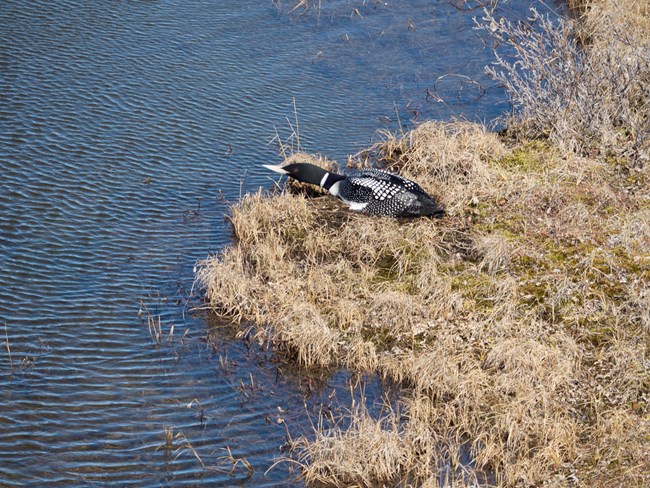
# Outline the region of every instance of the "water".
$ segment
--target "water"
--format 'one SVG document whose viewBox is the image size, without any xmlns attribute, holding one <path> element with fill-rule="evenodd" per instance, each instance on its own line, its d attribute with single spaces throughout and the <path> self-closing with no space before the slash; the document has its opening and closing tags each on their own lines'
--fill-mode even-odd
<svg viewBox="0 0 650 488">
<path fill-rule="evenodd" d="M 269 1 L 58 2 L 5 0 L 0 9 L 0 336 L 6 336 L 0 355 L 0 486 L 180 486 L 209 482 L 211 486 L 302 486 L 287 464 L 267 472 L 285 441 L 287 421 L 295 435 L 309 430 L 309 412 L 334 389 L 343 399 L 348 376 L 341 371 L 323 378 L 315 395 L 313 373 L 288 370 L 274 355 L 234 338 L 230 329 L 216 328 L 202 316 L 189 314 L 194 263 L 232 241 L 224 213 L 242 193 L 272 185 L 259 164 L 278 161 L 276 146 L 270 143 L 276 132 L 286 139 L 297 108 L 302 148 L 341 160 L 372 142 L 377 128 L 404 129 L 423 119 L 456 117 L 490 121 L 508 109 L 504 94 L 480 73 L 491 57 L 471 25 L 479 11 L 463 12 L 446 1 L 324 2 L 320 15 L 290 14 L 287 0 L 281 10 Z M 525 17 L 526 2 L 503 3 L 500 10 L 511 18 Z M 158 345 L 147 327 L 147 317 L 159 319 L 164 337 Z M 252 476 L 242 462 L 231 474 L 228 453 L 251 464 Z M 379 394 L 376 384 L 365 392 Z"/>
</svg>

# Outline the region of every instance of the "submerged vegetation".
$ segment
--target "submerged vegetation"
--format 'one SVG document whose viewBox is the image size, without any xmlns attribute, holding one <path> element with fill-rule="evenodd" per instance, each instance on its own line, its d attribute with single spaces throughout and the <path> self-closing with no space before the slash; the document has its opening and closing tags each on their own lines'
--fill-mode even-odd
<svg viewBox="0 0 650 488">
<path fill-rule="evenodd" d="M 197 274 L 213 311 L 246 325 L 256 339 L 289 352 L 301 365 L 332 366 L 377 374 L 402 388 L 400 400 L 376 419 L 360 404 L 340 427 L 326 428 L 317 423 L 313 437 L 295 441 L 293 457 L 307 482 L 362 486 L 466 486 L 471 484 L 581 486 L 643 485 L 649 481 L 650 301 L 650 183 L 647 133 L 650 108 L 646 82 L 650 69 L 637 57 L 639 71 L 632 78 L 611 78 L 613 88 L 603 87 L 603 95 L 589 98 L 595 107 L 572 107 L 588 98 L 548 99 L 567 106 L 562 116 L 545 113 L 530 78 L 513 79 L 507 87 L 522 106 L 504 134 L 495 134 L 476 124 L 427 122 L 399 137 L 385 132 L 383 140 L 348 163 L 354 165 L 378 164 L 419 182 L 425 190 L 438 197 L 449 213 L 445 219 L 401 221 L 355 214 L 333 199 L 298 185 L 280 194 L 260 192 L 246 196 L 230 210 L 236 242 L 218 255 L 204 260 Z M 589 89 L 597 50 L 615 45 L 599 40 L 611 25 L 591 18 L 612 1 L 583 5 L 582 28 L 561 23 L 557 35 L 574 37 L 583 32 L 584 51 L 595 58 L 574 72 L 576 89 Z M 512 26 L 489 24 L 489 30 L 498 36 L 526 34 Z M 648 38 L 629 27 L 627 46 L 648 46 Z M 307 161 L 326 166 L 334 163 L 313 155 L 293 154 L 286 161 Z M 530 63 L 549 64 L 538 51 L 516 51 Z M 502 62 L 501 69 L 531 70 L 527 65 Z M 564 84 L 548 82 L 543 88 L 562 91 Z M 586 110 L 609 114 L 589 121 Z M 624 114 L 611 112 L 608 102 L 623 108 Z M 638 51 L 624 52 L 620 56 L 636 56 Z"/>
</svg>

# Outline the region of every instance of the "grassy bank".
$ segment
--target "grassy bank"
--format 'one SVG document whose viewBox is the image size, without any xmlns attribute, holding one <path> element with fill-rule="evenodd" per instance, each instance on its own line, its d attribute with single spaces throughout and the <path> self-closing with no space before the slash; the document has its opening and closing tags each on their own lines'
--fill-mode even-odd
<svg viewBox="0 0 650 488">
<path fill-rule="evenodd" d="M 449 212 L 445 219 L 400 221 L 353 214 L 333 199 L 296 186 L 277 196 L 262 191 L 244 197 L 230 212 L 237 243 L 203 262 L 197 274 L 214 311 L 249 326 L 258 339 L 285 350 L 303 365 L 343 367 L 376 373 L 403 388 L 400 401 L 377 420 L 358 405 L 344 428 L 317 428 L 312 437 L 296 442 L 294 454 L 307 481 L 349 486 L 468 484 L 484 475 L 497 485 L 617 486 L 625 483 L 638 486 L 648 482 L 650 425 L 648 421 L 650 310 L 650 171 L 642 126 L 619 125 L 647 117 L 647 101 L 639 92 L 626 92 L 633 119 L 610 118 L 615 137 L 604 137 L 604 129 L 577 141 L 549 129 L 543 131 L 520 115 L 510 120 L 508 134 L 499 136 L 471 123 L 425 123 L 400 138 L 389 134 L 354 164 L 373 162 L 418 181 L 430 193 L 438 196 Z M 314 156 L 300 153 L 287 159 L 331 164 Z M 597 31 L 591 30 L 591 49 L 598 49 Z M 471 468 L 461 461 L 470 451 Z"/>
</svg>

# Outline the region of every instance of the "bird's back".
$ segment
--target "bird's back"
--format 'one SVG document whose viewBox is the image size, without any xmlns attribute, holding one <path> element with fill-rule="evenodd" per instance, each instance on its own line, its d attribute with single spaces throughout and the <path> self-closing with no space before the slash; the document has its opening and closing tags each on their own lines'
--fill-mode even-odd
<svg viewBox="0 0 650 488">
<path fill-rule="evenodd" d="M 418 184 L 408 179 L 393 173 L 378 169 L 371 168 L 357 171 L 349 174 L 346 179 L 341 182 L 340 197 L 349 203 L 353 203 L 364 213 L 397 217 L 408 217 L 426 215 L 442 215 L 442 209 Z"/>
</svg>

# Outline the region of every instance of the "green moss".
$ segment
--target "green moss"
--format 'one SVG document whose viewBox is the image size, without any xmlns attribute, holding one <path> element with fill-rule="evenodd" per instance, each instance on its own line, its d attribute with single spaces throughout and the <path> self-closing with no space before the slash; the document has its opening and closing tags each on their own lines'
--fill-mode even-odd
<svg viewBox="0 0 650 488">
<path fill-rule="evenodd" d="M 495 276 L 469 268 L 459 273 L 450 273 L 449 278 L 451 285 L 451 289 L 458 292 L 466 300 L 467 312 L 489 313 L 493 311 L 496 301 L 498 276 Z"/>
<path fill-rule="evenodd" d="M 617 324 L 613 321 L 613 317 L 588 317 L 581 321 L 580 325 L 585 334 L 584 338 L 593 346 L 599 349 L 607 346 L 613 342 L 617 334 Z"/>
<path fill-rule="evenodd" d="M 531 256 L 525 255 L 520 255 L 516 263 L 516 267 L 520 272 L 524 272 L 532 270 L 539 271 L 547 268 L 546 263 Z"/>
<path fill-rule="evenodd" d="M 414 273 L 401 273 L 399 272 L 394 260 L 387 259 L 383 259 L 380 264 L 375 266 L 375 272 L 370 282 L 374 289 L 389 289 L 394 291 L 398 291 L 412 295 L 416 295 L 418 292 L 417 286 L 413 281 Z"/>
<path fill-rule="evenodd" d="M 619 169 L 627 168 L 630 162 L 628 158 L 617 154 L 609 150 L 605 157 L 605 162 L 614 168 Z"/>
<path fill-rule="evenodd" d="M 373 277 L 373 283 L 378 284 L 383 284 L 387 282 L 394 281 L 398 278 L 397 265 L 396 267 L 397 259 L 391 254 L 383 254 L 374 265 L 375 273 Z"/>
<path fill-rule="evenodd" d="M 622 246 L 617 246 L 612 249 L 617 264 L 622 270 L 631 275 L 638 276 L 645 280 L 650 279 L 650 264 L 646 258 L 641 255 L 633 256 Z"/>
<path fill-rule="evenodd" d="M 309 233 L 309 229 L 302 225 L 287 225 L 281 228 L 281 236 L 284 241 L 291 247 L 297 246 L 302 247 L 302 244 L 307 237 Z"/>
<path fill-rule="evenodd" d="M 374 264 L 374 274 L 370 284 L 380 288 L 388 288 L 395 291 L 399 291 L 414 295 L 418 293 L 417 285 L 414 282 L 414 278 L 419 272 L 423 261 L 430 258 L 430 254 L 421 244 L 404 239 L 396 246 L 398 251 L 394 253 L 385 253 Z"/>
<path fill-rule="evenodd" d="M 528 306 L 538 306 L 544 304 L 547 296 L 547 287 L 545 283 L 533 279 L 533 280 L 522 282 L 519 287 L 520 299 L 522 304 Z"/>
<path fill-rule="evenodd" d="M 552 323 L 561 323 L 575 331 L 578 337 L 589 342 L 594 347 L 600 348 L 612 342 L 617 335 L 629 333 L 621 329 L 621 317 L 615 314 L 618 307 L 627 305 L 632 298 L 628 280 L 650 280 L 650 267 L 620 246 L 613 248 L 602 247 L 590 242 L 582 243 L 550 238 L 537 241 L 537 247 L 546 251 L 536 256 L 522 255 L 513 261 L 512 271 L 517 275 L 520 306 L 527 312 L 535 311 L 540 317 Z M 555 289 L 562 281 L 572 290 L 559 302 L 555 299 L 551 301 L 549 297 L 555 297 Z M 584 304 L 588 302 L 603 305 L 593 310 Z"/>
<path fill-rule="evenodd" d="M 605 156 L 605 161 L 614 171 L 619 177 L 619 181 L 629 186 L 641 188 L 646 188 L 648 184 L 647 176 L 643 171 L 638 171 L 633 162 L 627 157 L 611 152 Z"/>
<path fill-rule="evenodd" d="M 364 328 L 361 333 L 361 336 L 363 340 L 370 342 L 375 346 L 377 352 L 382 352 L 391 350 L 398 342 L 398 340 L 393 331 L 390 327 L 375 327 L 371 328 Z"/>
<path fill-rule="evenodd" d="M 496 161 L 498 165 L 509 169 L 525 173 L 532 172 L 539 172 L 550 167 L 550 162 L 555 161 L 556 151 L 548 142 L 536 140 L 524 143 L 514 149 L 511 153 Z"/>
<path fill-rule="evenodd" d="M 525 231 L 524 218 L 522 215 L 516 214 L 518 215 L 512 215 L 509 220 L 503 219 L 496 221 L 481 222 L 474 224 L 476 229 L 484 233 L 498 233 L 506 238 L 508 241 L 512 242 L 521 238 Z"/>
<path fill-rule="evenodd" d="M 522 208 L 514 208 L 513 211 L 504 212 L 500 206 L 500 203 L 495 201 L 483 201 L 473 204 L 471 203 L 466 206 L 464 212 L 466 216 L 470 218 L 473 228 L 484 234 L 498 232 L 510 241 L 514 241 L 520 238 L 525 233 L 526 209 Z"/>
</svg>

